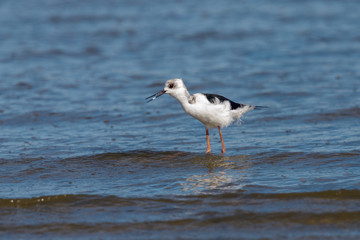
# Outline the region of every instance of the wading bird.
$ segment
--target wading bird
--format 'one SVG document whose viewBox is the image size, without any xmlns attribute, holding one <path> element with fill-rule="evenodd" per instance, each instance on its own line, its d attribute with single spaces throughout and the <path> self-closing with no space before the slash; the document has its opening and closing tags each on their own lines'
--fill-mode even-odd
<svg viewBox="0 0 360 240">
<path fill-rule="evenodd" d="M 171 79 L 165 82 L 165 89 L 148 97 L 148 102 L 154 100 L 164 94 L 168 94 L 170 95 L 179 101 L 184 111 L 204 124 L 206 128 L 207 149 L 206 153 L 209 154 L 211 150 L 209 138 L 209 128 L 218 128 L 222 146 L 222 150 L 221 152 L 223 155 L 226 151 L 221 131 L 221 128 L 229 126 L 235 119 L 239 120 L 243 114 L 251 110 L 264 108 L 265 107 L 236 103 L 220 95 L 215 94 L 197 93 L 193 95 L 190 95 L 182 79 Z"/>
</svg>

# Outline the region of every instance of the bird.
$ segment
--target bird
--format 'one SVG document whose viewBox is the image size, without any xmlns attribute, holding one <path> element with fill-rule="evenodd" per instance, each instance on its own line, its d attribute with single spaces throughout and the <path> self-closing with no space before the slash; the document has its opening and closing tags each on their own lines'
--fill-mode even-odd
<svg viewBox="0 0 360 240">
<path fill-rule="evenodd" d="M 207 147 L 206 154 L 211 154 L 211 149 L 209 137 L 209 128 L 218 128 L 222 146 L 221 154 L 225 154 L 226 150 L 222 135 L 221 128 L 227 127 L 237 119 L 239 121 L 243 114 L 251 110 L 266 108 L 265 106 L 256 106 L 245 104 L 237 103 L 227 98 L 217 94 L 202 93 L 198 93 L 191 95 L 187 89 L 182 79 L 178 78 L 172 79 L 166 81 L 164 89 L 146 98 L 147 102 L 151 102 L 164 94 L 168 94 L 178 100 L 185 112 L 205 125 L 206 133 Z"/>
</svg>

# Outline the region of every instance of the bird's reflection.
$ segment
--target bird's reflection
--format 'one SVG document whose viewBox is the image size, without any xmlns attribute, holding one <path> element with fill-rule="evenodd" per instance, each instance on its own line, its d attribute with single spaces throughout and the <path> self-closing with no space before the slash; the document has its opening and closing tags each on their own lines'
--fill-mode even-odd
<svg viewBox="0 0 360 240">
<path fill-rule="evenodd" d="M 226 157 L 220 156 L 208 155 L 206 156 L 198 156 L 194 159 L 194 163 L 198 164 L 203 166 L 206 171 L 202 174 L 196 174 L 186 178 L 186 180 L 183 184 L 183 191 L 191 191 L 197 193 L 215 189 L 220 190 L 234 190 L 241 189 L 244 185 L 242 180 L 246 174 L 247 170 L 250 166 L 250 161 L 247 161 L 248 157 L 243 155 L 239 156 Z"/>
</svg>

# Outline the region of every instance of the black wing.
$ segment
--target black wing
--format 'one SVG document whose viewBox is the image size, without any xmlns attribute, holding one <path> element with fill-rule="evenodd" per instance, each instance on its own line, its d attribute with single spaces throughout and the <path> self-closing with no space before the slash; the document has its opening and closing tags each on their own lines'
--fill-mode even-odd
<svg viewBox="0 0 360 240">
<path fill-rule="evenodd" d="M 229 101 L 228 102 L 230 103 L 231 109 L 232 110 L 234 110 L 238 108 L 242 108 L 247 105 L 243 104 L 236 103 L 220 95 L 214 94 L 208 94 L 204 93 L 204 95 L 205 95 L 209 102 L 214 103 L 216 102 L 216 98 L 217 99 L 221 102 Z"/>
</svg>

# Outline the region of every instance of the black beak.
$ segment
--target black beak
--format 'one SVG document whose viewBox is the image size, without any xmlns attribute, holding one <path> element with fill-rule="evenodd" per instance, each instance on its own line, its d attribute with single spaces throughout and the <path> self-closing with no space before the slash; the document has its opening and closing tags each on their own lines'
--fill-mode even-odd
<svg viewBox="0 0 360 240">
<path fill-rule="evenodd" d="M 154 100 L 162 95 L 166 93 L 166 92 L 167 91 L 163 90 L 150 96 L 145 99 L 148 100 L 147 103 L 153 100 Z"/>
</svg>

